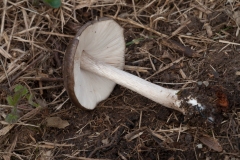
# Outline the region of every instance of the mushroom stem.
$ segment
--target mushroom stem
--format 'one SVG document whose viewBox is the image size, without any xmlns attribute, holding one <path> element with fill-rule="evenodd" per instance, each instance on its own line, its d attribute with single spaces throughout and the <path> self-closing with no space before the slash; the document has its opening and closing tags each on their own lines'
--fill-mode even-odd
<svg viewBox="0 0 240 160">
<path fill-rule="evenodd" d="M 81 60 L 80 64 L 81 68 L 88 71 L 111 80 L 116 83 L 123 86 L 144 96 L 166 107 L 171 108 L 175 110 L 177 110 L 183 113 L 185 113 L 184 109 L 180 108 L 181 102 L 182 101 L 178 99 L 178 94 L 179 90 L 168 89 L 155 84 L 149 82 L 136 76 L 104 63 L 95 59 L 86 53 L 84 51 L 81 56 Z"/>
</svg>

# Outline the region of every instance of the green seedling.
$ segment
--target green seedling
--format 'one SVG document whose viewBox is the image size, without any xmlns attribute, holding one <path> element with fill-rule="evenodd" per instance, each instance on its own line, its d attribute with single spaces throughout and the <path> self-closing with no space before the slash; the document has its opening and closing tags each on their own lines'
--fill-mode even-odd
<svg viewBox="0 0 240 160">
<path fill-rule="evenodd" d="M 43 0 L 43 2 L 53 8 L 59 8 L 61 5 L 61 0 Z"/>
<path fill-rule="evenodd" d="M 14 94 L 12 96 L 8 96 L 7 99 L 8 104 L 12 106 L 13 106 L 13 108 L 10 113 L 6 116 L 5 121 L 9 123 L 13 123 L 17 122 L 18 118 L 19 120 L 19 116 L 18 112 L 17 107 L 20 101 L 24 99 L 25 98 L 27 99 L 29 104 L 35 107 L 38 107 L 38 104 L 32 101 L 32 93 L 31 95 L 26 87 L 19 84 L 15 86 L 14 90 Z"/>
<path fill-rule="evenodd" d="M 40 5 L 40 1 L 41 1 L 48 6 L 52 7 L 53 8 L 59 8 L 61 5 L 61 0 L 32 0 L 32 4 L 35 6 L 39 6 Z"/>
</svg>

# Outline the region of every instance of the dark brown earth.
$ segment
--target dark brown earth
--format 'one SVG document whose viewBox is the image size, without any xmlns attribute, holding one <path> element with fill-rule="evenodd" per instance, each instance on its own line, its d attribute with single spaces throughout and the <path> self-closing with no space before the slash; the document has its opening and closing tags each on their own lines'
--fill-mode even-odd
<svg viewBox="0 0 240 160">
<path fill-rule="evenodd" d="M 128 70 L 126 71 L 168 88 L 182 89 L 181 96 L 192 94 L 201 102 L 208 104 L 208 110 L 204 112 L 196 112 L 185 116 L 179 112 L 166 108 L 123 87 L 116 85 L 110 97 L 99 104 L 95 110 L 87 111 L 76 107 L 68 100 L 68 96 L 64 89 L 62 79 L 62 66 L 64 53 L 71 38 L 58 35 L 48 35 L 39 33 L 33 40 L 48 51 L 44 51 L 26 42 L 20 42 L 15 39 L 11 41 L 9 53 L 17 58 L 22 54 L 13 50 L 17 48 L 29 52 L 20 61 L 29 64 L 40 55 L 45 55 L 20 75 L 9 76 L 11 86 L 18 84 L 26 85 L 34 95 L 35 99 L 42 107 L 36 109 L 28 104 L 24 99 L 18 106 L 21 116 L 25 116 L 10 130 L 5 134 L 0 133 L 0 158 L 5 159 L 81 159 L 85 160 L 100 159 L 133 160 L 137 159 L 144 160 L 213 159 L 236 160 L 240 158 L 240 127 L 240 77 L 238 73 L 240 69 L 240 35 L 236 36 L 237 25 L 232 15 L 239 8 L 239 2 L 227 3 L 223 1 L 204 2 L 199 3 L 190 1 L 166 1 L 164 7 L 164 2 L 136 1 L 127 0 L 125 5 L 119 2 L 102 3 L 98 2 L 76 10 L 77 22 L 67 16 L 73 13 L 63 8 L 66 23 L 61 29 L 61 14 L 57 10 L 49 9 L 40 2 L 40 6 L 32 6 L 30 2 L 23 2 L 17 7 L 8 2 L 7 6 L 12 6 L 7 12 L 4 25 L 4 33 L 10 36 L 16 15 L 17 25 L 16 33 L 25 29 L 21 8 L 34 7 L 38 12 L 45 13 L 50 16 L 51 22 L 45 17 L 38 15 L 33 22 L 34 26 L 42 27 L 42 31 L 73 36 L 78 28 L 97 16 L 114 16 L 118 8 L 119 10 L 117 16 L 126 20 L 115 19 L 124 28 L 126 43 L 126 65 L 150 68 L 139 70 Z M 182 52 L 162 44 L 162 37 L 146 29 L 132 24 L 130 20 L 149 27 L 158 32 L 167 35 L 169 39 L 181 45 L 190 47 L 198 56 L 191 57 Z M 0 104 L 7 105 L 6 97 L 12 93 L 13 87 L 8 86 L 8 80 L 3 80 L 0 84 Z M 69 126 L 62 129 L 47 126 L 48 117 L 58 117 L 69 122 Z M 183 60 L 169 68 L 153 76 L 152 75 L 162 67 L 184 56 Z M 0 106 L 1 118 L 0 129 L 5 128 L 4 115 L 10 112 L 9 108 Z M 0 74 L 4 73 L 4 68 L 14 60 L 0 55 L 5 65 L 0 66 Z M 163 18 L 151 26 L 150 16 Z M 22 78 L 39 76 L 47 79 L 41 81 Z M 208 35 L 204 25 L 211 25 L 212 36 Z M 0 43 L 6 51 L 6 46 L 2 45 L 8 40 L 0 37 Z M 214 122 L 207 120 L 210 112 L 214 118 Z M 26 9 L 26 13 L 30 20 L 33 13 Z M 3 12 L 3 2 L 0 2 L 0 13 Z M 158 9 L 167 9 L 155 16 Z M 218 40 L 237 43 L 238 44 L 223 43 Z M 134 9 L 138 11 L 137 20 L 134 14 Z M 183 26 L 179 32 L 175 32 L 182 24 Z M 64 1 L 65 6 L 73 3 Z M 29 31 L 25 38 L 34 33 Z M 204 9 L 205 5 L 205 12 L 200 11 Z M 45 86 L 50 88 L 44 89 Z"/>
</svg>

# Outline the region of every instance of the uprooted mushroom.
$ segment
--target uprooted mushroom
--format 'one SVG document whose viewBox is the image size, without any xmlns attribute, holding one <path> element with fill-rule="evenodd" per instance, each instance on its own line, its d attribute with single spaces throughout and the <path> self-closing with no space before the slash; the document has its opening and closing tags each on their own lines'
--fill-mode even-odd
<svg viewBox="0 0 240 160">
<path fill-rule="evenodd" d="M 122 71 L 124 64 L 125 40 L 124 42 L 123 30 L 121 26 L 113 20 L 108 18 L 103 18 L 86 23 L 78 32 L 75 37 L 69 45 L 65 54 L 64 63 L 64 68 L 63 72 L 64 76 L 64 81 L 67 92 L 72 102 L 77 106 L 81 106 L 90 110 L 94 109 L 99 102 L 107 98 L 112 91 L 116 83 L 140 94 L 166 107 L 174 109 L 186 114 L 187 110 L 182 104 L 187 104 L 193 108 L 197 108 L 199 110 L 204 110 L 205 106 L 200 103 L 193 97 L 188 95 L 187 97 L 182 98 L 177 94 L 181 91 L 179 90 L 168 89 L 149 82 L 129 73 Z"/>
</svg>

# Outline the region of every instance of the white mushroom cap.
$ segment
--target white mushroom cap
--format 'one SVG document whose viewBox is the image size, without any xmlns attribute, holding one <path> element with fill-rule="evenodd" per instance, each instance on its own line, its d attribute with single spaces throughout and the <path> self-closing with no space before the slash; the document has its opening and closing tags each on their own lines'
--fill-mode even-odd
<svg viewBox="0 0 240 160">
<path fill-rule="evenodd" d="M 63 69 L 64 81 L 65 87 L 68 93 L 70 98 L 75 105 L 82 106 L 87 109 L 93 110 L 99 102 L 107 98 L 113 90 L 115 83 L 110 80 L 87 71 L 80 68 L 80 62 L 82 53 L 84 52 L 96 59 L 105 63 L 113 66 L 120 69 L 123 69 L 124 63 L 125 41 L 124 42 L 123 29 L 116 22 L 110 19 L 106 18 L 101 18 L 101 19 L 90 22 L 81 27 L 77 34 L 73 40 L 69 45 L 65 54 L 64 61 L 64 71 Z"/>
</svg>

